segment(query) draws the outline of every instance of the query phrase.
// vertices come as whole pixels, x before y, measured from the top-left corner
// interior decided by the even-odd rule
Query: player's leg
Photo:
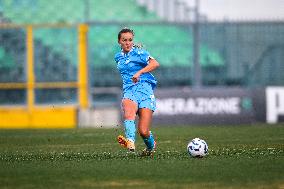
[[[150,152],[154,151],[155,147],[155,142],[154,137],[150,130],[151,125],[152,121],[152,115],[156,108],[156,102],[155,98],[151,84],[147,83],[143,83],[138,93],[137,92],[138,110],[139,121],[138,124],[138,128],[140,135],[143,139],[145,144],[146,144],[146,148],[144,151]]]
[[[155,146],[155,142],[154,137],[151,131],[150,130],[151,125],[152,121],[152,116],[153,112],[151,109],[145,108],[140,108],[138,111],[139,120],[138,125],[138,129],[139,133],[143,140],[146,146],[146,148],[149,152],[150,151],[154,150]]]
[[[129,99],[125,98],[122,101],[122,105],[124,120],[124,124],[125,134],[126,140],[122,135],[118,136],[118,142],[122,145],[126,147],[131,151],[134,151],[135,149],[135,144],[134,146],[136,135],[135,137],[136,131],[135,120],[137,109],[137,104],[133,101]]]

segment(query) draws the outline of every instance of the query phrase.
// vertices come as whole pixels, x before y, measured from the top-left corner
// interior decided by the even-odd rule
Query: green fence
[[[62,0],[27,0],[23,1],[15,0],[0,0],[1,21],[11,24],[38,24],[43,25],[63,23],[75,24],[85,22],[89,25],[88,40],[88,58],[91,87],[121,86],[121,81],[113,57],[119,49],[117,42],[117,34],[120,29],[126,26],[135,29],[135,41],[143,44],[145,49],[160,62],[161,67],[154,73],[158,80],[160,87],[183,86],[191,86],[193,77],[193,23],[168,23],[164,22],[152,12],[148,12],[144,7],[138,5],[135,0],[71,0],[67,2]],[[202,81],[204,86],[251,86],[284,85],[284,22],[210,22],[200,24],[200,62],[202,69]],[[77,65],[76,45],[77,41],[75,29],[40,27],[34,31],[35,45],[36,77],[38,81],[74,81],[76,77]],[[26,73],[25,62],[25,30],[0,27],[0,82],[24,82]]]
[[[205,44],[209,47],[219,52],[225,63],[224,73],[222,71],[223,79],[219,80],[216,84],[252,86],[280,85],[284,85],[284,74],[282,74],[284,70],[284,22],[251,22],[229,23],[225,22],[223,23],[214,23],[202,24],[201,31],[201,44]]]

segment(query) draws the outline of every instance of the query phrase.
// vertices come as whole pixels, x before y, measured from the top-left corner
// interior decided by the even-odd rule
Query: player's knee
[[[135,120],[136,115],[134,114],[136,113],[130,112],[125,112],[124,115],[124,119],[127,120]]]

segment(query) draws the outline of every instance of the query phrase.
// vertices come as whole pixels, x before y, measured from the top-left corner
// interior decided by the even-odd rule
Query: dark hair
[[[122,32],[123,33],[131,33],[134,37],[134,31],[128,28],[124,28],[121,30],[120,31],[118,34],[118,40],[120,40]]]

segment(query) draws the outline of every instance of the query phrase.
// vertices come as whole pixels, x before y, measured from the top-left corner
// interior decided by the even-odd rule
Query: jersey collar
[[[130,54],[134,49],[134,47],[132,47],[132,48],[128,53],[124,53],[122,49],[121,50],[121,55],[126,56]]]

